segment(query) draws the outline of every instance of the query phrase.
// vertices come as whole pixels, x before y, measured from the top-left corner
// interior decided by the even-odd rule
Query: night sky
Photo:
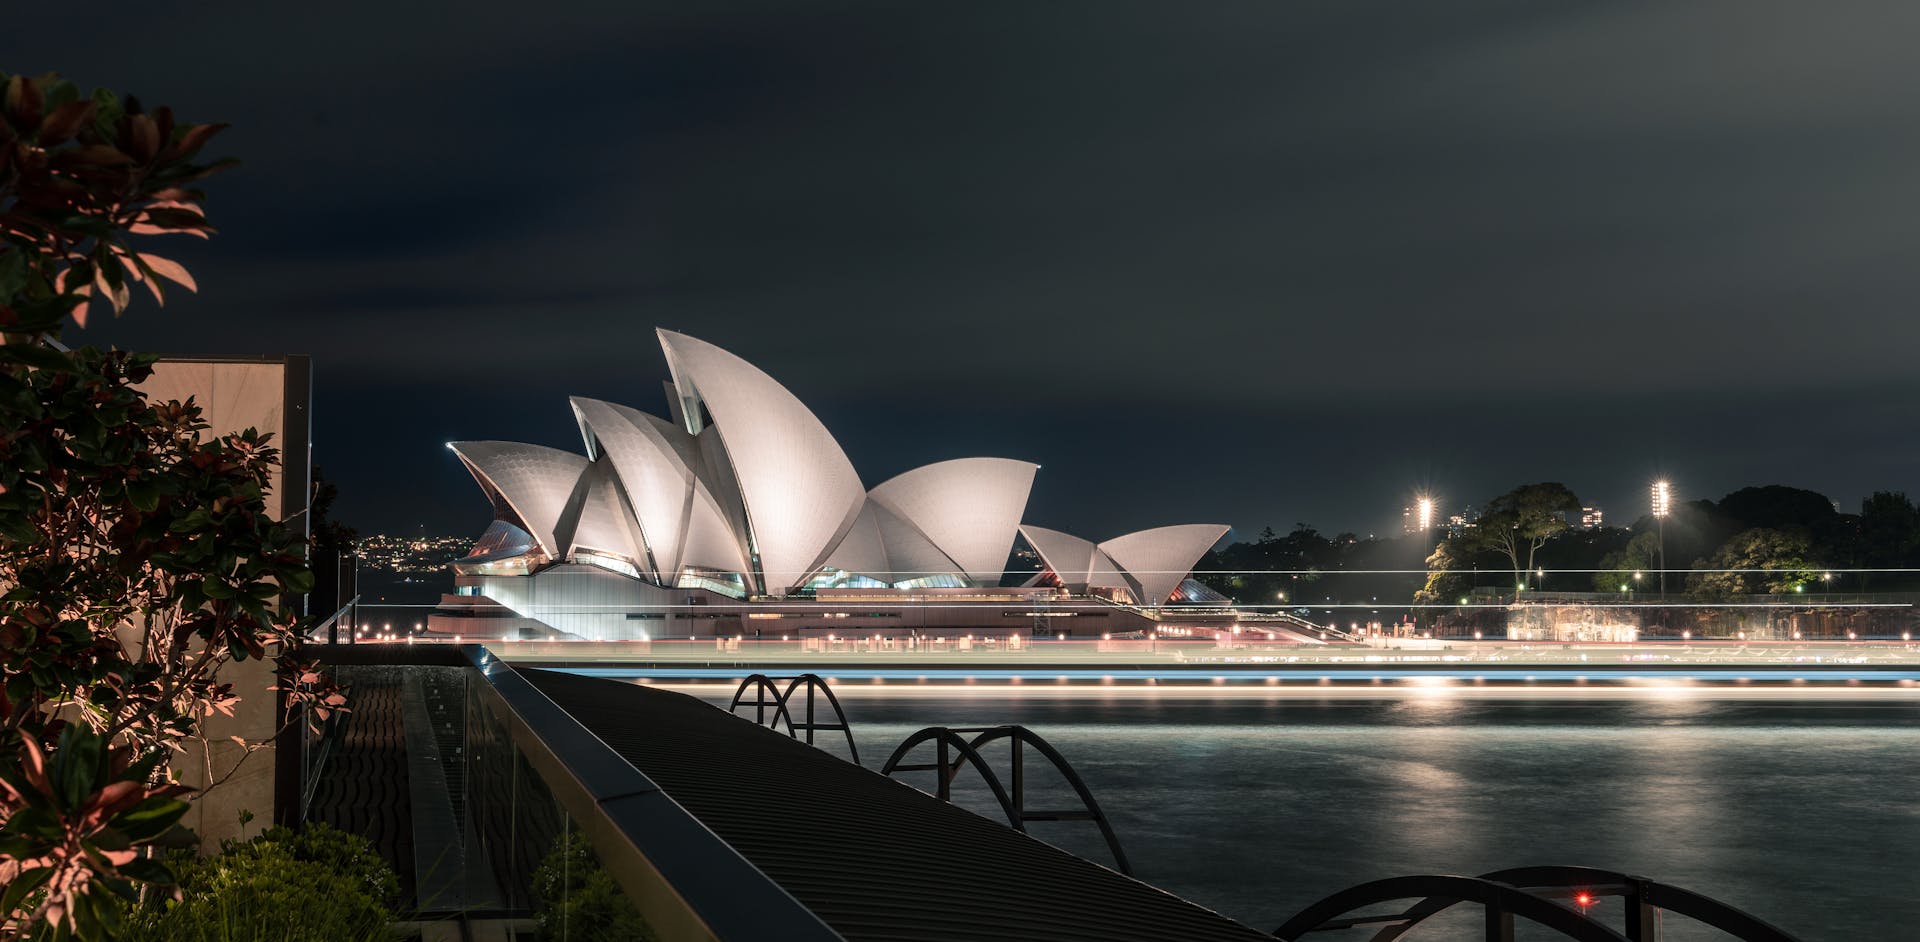
[[[655,325],[686,331],[754,361],[815,408],[871,485],[918,464],[976,454],[1041,462],[1028,521],[1096,537],[1173,522],[1385,532],[1417,489],[1435,492],[1444,513],[1530,480],[1562,480],[1622,524],[1644,511],[1646,481],[1666,473],[1686,500],[1769,482],[1819,489],[1851,510],[1872,489],[1920,490],[1920,319],[1920,3],[1756,0],[1617,2],[968,3],[471,3],[30,5],[6,12],[0,71],[62,73],[234,126],[211,150],[247,165],[209,183],[216,239],[177,247],[204,291],[67,337],[156,351],[309,353],[315,358],[317,460],[342,489],[338,514],[362,531],[480,532],[490,509],[443,441],[498,438],[579,448],[569,393],[664,409]]]

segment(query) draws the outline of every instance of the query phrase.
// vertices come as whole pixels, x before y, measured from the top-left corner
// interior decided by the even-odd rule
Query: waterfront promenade
[[[753,673],[781,676],[821,674],[846,696],[976,695],[1025,691],[1055,696],[1243,697],[1333,699],[1401,696],[1486,698],[1638,699],[1649,697],[1732,699],[1920,699],[1920,645],[1897,642],[1562,644],[1410,641],[1375,645],[1235,646],[1180,642],[1047,642],[957,650],[949,646],[911,649],[864,642],[829,648],[792,642],[504,642],[489,646],[508,662],[694,691],[736,687]]]

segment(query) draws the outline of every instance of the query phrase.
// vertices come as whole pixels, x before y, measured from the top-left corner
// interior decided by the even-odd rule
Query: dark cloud
[[[222,144],[248,167],[212,184],[220,238],[180,249],[207,293],[81,335],[154,350],[305,351],[317,357],[320,459],[347,488],[341,507],[364,528],[468,526],[485,513],[439,442],[461,436],[568,442],[570,392],[655,406],[663,371],[650,328],[682,328],[757,361],[818,407],[872,483],[925,460],[989,452],[1041,461],[1035,520],[1096,533],[1190,518],[1363,530],[1385,527],[1416,486],[1474,502],[1523,479],[1560,478],[1625,515],[1661,468],[1702,497],[1769,480],[1817,488],[1850,503],[1875,486],[1917,489],[1911,413],[1920,245],[1920,118],[1910,101],[1920,65],[1909,49],[1920,8],[1897,2],[1481,3],[1443,4],[725,4],[145,4],[78,32],[64,9],[10,12],[0,69],[62,72],[235,125]]]

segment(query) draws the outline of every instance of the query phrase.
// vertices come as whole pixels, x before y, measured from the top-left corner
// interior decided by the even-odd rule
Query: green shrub
[[[531,887],[535,910],[536,938],[541,942],[620,942],[657,939],[649,925],[602,866],[587,840],[577,830],[563,833],[534,874]]]
[[[223,855],[249,855],[273,852],[268,849],[282,849],[295,860],[323,865],[331,871],[356,883],[366,895],[390,909],[400,903],[400,886],[397,875],[370,841],[357,835],[342,831],[322,823],[311,823],[298,831],[285,827],[272,828],[244,843],[228,842],[223,848]]]
[[[176,864],[182,898],[143,908],[132,915],[122,942],[368,942],[389,939],[390,902],[399,896],[397,878],[366,840],[320,825],[301,832],[276,827],[247,842],[226,842],[219,854]]]

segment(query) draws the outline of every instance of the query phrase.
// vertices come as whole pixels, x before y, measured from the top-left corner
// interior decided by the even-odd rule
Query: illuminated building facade
[[[1195,562],[1229,530],[1224,524],[1163,527],[1095,542],[1021,523],[1038,464],[1003,458],[963,458],[926,465],[867,488],[825,425],[788,390],[740,357],[693,337],[658,331],[671,373],[666,417],[583,397],[570,400],[584,453],[526,444],[486,441],[449,443],[493,505],[494,521],[454,567],[461,601],[449,600],[446,613],[491,602],[564,635],[606,639],[752,633],[793,617],[791,628],[813,630],[837,614],[846,633],[1064,623],[1075,617],[1057,607],[1076,598],[1095,607],[1116,631],[1136,630],[1118,612],[1151,626],[1171,602],[1223,607],[1227,601],[1187,578]],[[1003,586],[1009,556],[1022,536],[1046,566],[1022,585]]]

